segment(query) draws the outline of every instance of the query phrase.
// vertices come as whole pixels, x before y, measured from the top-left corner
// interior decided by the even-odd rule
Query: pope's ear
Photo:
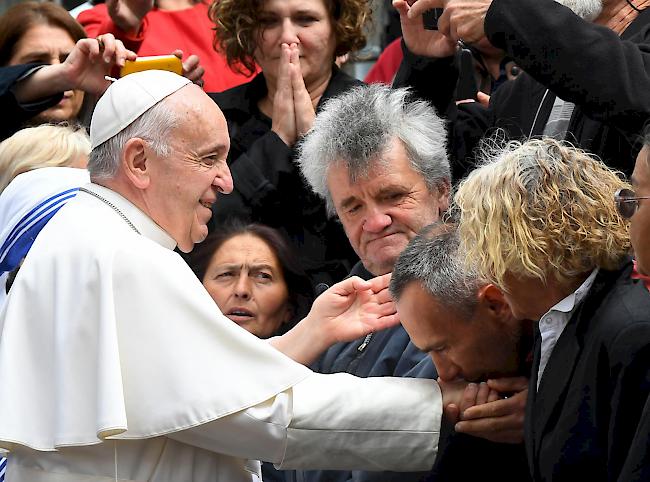
[[[140,189],[148,187],[150,180],[151,159],[147,158],[151,151],[148,147],[146,141],[140,138],[132,138],[127,141],[122,150],[122,163],[125,175],[132,182],[134,186]]]
[[[505,298],[503,293],[499,288],[492,284],[487,284],[479,289],[479,302],[484,303],[484,306],[497,317],[510,316],[510,308]]]

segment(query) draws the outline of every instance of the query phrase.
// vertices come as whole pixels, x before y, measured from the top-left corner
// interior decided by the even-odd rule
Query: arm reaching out
[[[113,67],[122,67],[127,59],[134,60],[137,54],[125,48],[122,42],[114,38],[113,34],[103,34],[101,38],[101,42],[96,39],[80,39],[64,62],[60,64],[47,65],[41,68],[33,74],[17,83],[14,92],[19,102],[24,103],[36,101],[67,90],[79,89],[92,94],[101,95],[110,84],[104,77],[109,74]]]

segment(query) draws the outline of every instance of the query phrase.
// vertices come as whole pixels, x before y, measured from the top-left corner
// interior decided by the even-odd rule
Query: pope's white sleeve
[[[191,429],[167,435],[177,440],[213,451],[239,457],[273,462],[283,469],[296,468],[359,470],[424,471],[432,467],[437,452],[442,406],[440,389],[435,381],[422,379],[378,377],[362,379],[346,374],[323,375],[314,373],[290,389],[261,404]]]

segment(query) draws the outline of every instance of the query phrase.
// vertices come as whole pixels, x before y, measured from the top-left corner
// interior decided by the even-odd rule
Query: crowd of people
[[[55,3],[25,1],[0,16],[0,247],[0,456],[0,482],[115,481],[341,482],[650,480],[650,0],[392,0],[403,36],[389,46],[369,85],[344,73],[337,61],[363,48],[372,12],[370,0],[106,0],[73,16]],[[181,60],[182,73],[150,69],[120,77],[120,69],[140,56],[171,54]],[[437,10],[437,25],[428,23],[432,8]]]

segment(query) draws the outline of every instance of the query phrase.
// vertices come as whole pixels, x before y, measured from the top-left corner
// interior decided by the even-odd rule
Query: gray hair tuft
[[[446,307],[468,317],[472,315],[478,302],[477,291],[485,282],[479,276],[476,270],[467,266],[465,257],[460,253],[460,241],[455,226],[438,222],[426,227],[412,239],[397,260],[392,275],[389,289],[394,299],[399,300],[406,286],[413,282],[419,282],[425,291],[434,297]]]
[[[329,215],[334,215],[335,211],[327,185],[328,167],[339,162],[345,163],[352,182],[366,175],[393,139],[399,139],[403,144],[415,171],[421,174],[431,191],[444,182],[452,181],[446,148],[446,126],[431,105],[425,101],[410,99],[410,91],[405,88],[395,89],[377,84],[360,86],[327,101],[317,116],[311,129],[298,147],[299,157],[298,161],[303,175],[315,193],[325,198]]]

